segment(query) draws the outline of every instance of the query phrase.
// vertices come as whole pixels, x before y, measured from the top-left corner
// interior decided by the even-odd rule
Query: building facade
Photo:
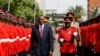
[[[92,18],[96,16],[100,15],[100,0],[88,0],[88,18]]]

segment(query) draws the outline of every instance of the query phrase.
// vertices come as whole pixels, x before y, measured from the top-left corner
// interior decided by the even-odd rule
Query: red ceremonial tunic
[[[4,51],[4,46],[3,48],[2,43],[0,43],[0,56],[8,56],[5,50]]]
[[[30,43],[31,35],[30,37],[31,33],[31,28],[26,28],[25,30],[25,34],[27,38],[26,41],[25,46],[25,50],[28,51],[30,47]],[[26,47],[26,45],[27,45],[27,46]]]
[[[5,42],[0,41],[0,56],[8,56],[8,54],[7,49],[8,51],[7,47],[7,43]],[[0,22],[0,40],[8,38],[8,35],[5,28],[3,27],[5,24]],[[5,27],[6,27],[6,26],[5,25]]]
[[[22,45],[22,39],[21,41],[22,37],[22,33],[23,34],[21,29],[20,26],[17,26],[16,29],[19,37],[17,39],[17,52],[22,52],[23,46],[22,48],[23,43]]]
[[[59,36],[58,40],[60,43],[60,39],[63,38],[64,40],[62,44],[60,46],[60,52],[63,53],[73,53],[77,50],[76,49],[74,42],[74,38],[73,33],[78,31],[77,30],[76,28],[71,28],[73,27],[67,29],[65,28],[61,28],[59,31]]]
[[[100,24],[99,22],[96,26],[95,32],[96,31],[97,32],[96,35],[97,35],[96,42],[94,48],[95,52],[100,53]]]

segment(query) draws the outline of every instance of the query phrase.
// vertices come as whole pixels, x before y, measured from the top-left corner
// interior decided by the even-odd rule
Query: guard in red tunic
[[[61,56],[74,56],[75,55],[77,43],[76,44],[75,39],[77,39],[78,32],[76,28],[72,27],[69,26],[71,26],[72,18],[70,17],[65,17],[64,19],[65,27],[61,28],[59,31],[59,36],[58,40],[60,44],[60,50]]]

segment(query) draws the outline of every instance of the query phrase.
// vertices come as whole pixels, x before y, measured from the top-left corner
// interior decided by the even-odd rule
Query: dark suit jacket
[[[43,34],[41,38],[40,36],[39,29],[39,25],[38,24],[34,26],[32,26],[32,31],[31,44],[31,48],[34,48],[35,54],[38,55],[43,54],[44,55],[48,55],[50,51],[53,51],[53,39],[52,30],[50,26],[46,24],[44,24]]]

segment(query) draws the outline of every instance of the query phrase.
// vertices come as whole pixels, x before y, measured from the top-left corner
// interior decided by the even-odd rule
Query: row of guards
[[[13,15],[8,15],[9,13],[4,12],[0,7],[0,56],[13,56],[19,53],[24,51],[28,51],[30,47],[30,43],[31,33],[31,26],[32,24],[30,22],[20,18],[21,17],[16,17]]]
[[[84,49],[84,54],[80,55],[83,56],[100,56],[100,14],[98,17],[91,19],[85,22],[80,23],[81,37],[82,42],[81,40],[82,44],[82,45]]]

